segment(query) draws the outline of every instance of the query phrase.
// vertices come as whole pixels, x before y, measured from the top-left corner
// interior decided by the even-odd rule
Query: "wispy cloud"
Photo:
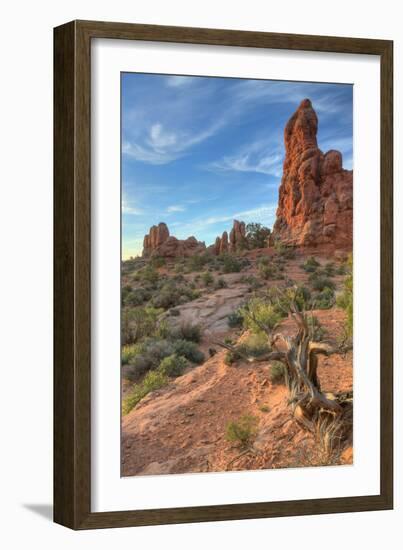
[[[204,218],[195,219],[185,222],[175,222],[169,225],[170,227],[174,227],[180,230],[182,236],[187,236],[187,234],[201,232],[209,227],[219,226],[221,224],[229,222],[231,223],[235,219],[249,223],[253,222],[260,223],[269,226],[273,224],[277,207],[277,203],[264,203],[252,209],[232,212],[233,213],[220,215],[220,214]]]
[[[232,171],[241,172],[255,172],[270,175],[276,177],[281,177],[283,156],[278,144],[274,145],[269,140],[258,140],[253,143],[242,147],[238,152],[233,155],[225,156],[223,158],[211,163],[205,167],[209,170],[219,172],[228,172]]]
[[[179,212],[183,212],[186,210],[184,206],[180,205],[170,205],[172,206],[168,206],[166,210],[168,213]]]
[[[135,141],[125,141],[122,146],[122,150],[123,154],[143,162],[157,165],[169,163],[185,155],[188,149],[204,141],[213,135],[221,128],[224,123],[223,119],[219,119],[210,126],[198,132],[192,133],[180,130],[176,131],[167,129],[159,122],[153,123],[149,129],[144,143],[139,143]]]
[[[122,213],[132,215],[142,215],[144,211],[131,203],[128,203],[126,199],[122,198]]]
[[[173,88],[181,88],[186,87],[194,83],[197,79],[197,77],[181,76],[177,76],[173,75],[175,76],[168,76],[165,81],[167,86]]]

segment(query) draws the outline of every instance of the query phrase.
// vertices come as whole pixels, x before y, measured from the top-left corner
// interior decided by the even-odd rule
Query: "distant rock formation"
[[[247,248],[246,229],[244,221],[240,222],[238,220],[234,220],[233,224],[233,228],[231,229],[230,236],[229,241],[230,239],[230,250],[234,252]]]
[[[147,256],[151,255],[153,251],[163,244],[169,237],[169,231],[167,225],[162,222],[157,225],[155,225],[150,228],[149,234],[145,235],[143,243],[143,256]]]
[[[215,255],[226,254],[224,253],[240,251],[247,248],[247,244],[246,231],[245,223],[237,220],[233,220],[233,226],[230,232],[229,237],[227,231],[224,231],[220,239],[219,235],[217,238],[216,238],[213,251]]]
[[[168,258],[186,257],[201,253],[206,251],[205,243],[197,241],[197,240],[193,235],[184,240],[180,240],[173,236],[170,236],[169,230],[166,224],[162,222],[155,226],[155,225],[151,227],[149,233],[144,237],[143,246],[143,257],[156,257],[156,256]]]
[[[279,190],[279,200],[273,232],[273,238],[294,245],[315,245],[332,243],[337,246],[351,246],[353,225],[353,172],[342,168],[342,156],[339,151],[331,150],[324,154],[318,147],[317,140],[318,119],[309,99],[304,99],[285,127],[284,135],[285,147],[285,158],[281,183]]]

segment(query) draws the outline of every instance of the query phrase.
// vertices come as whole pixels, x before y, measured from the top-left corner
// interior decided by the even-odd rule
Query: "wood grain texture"
[[[389,41],[351,38],[311,36],[254,32],[83,21],[74,21],[54,29],[54,356],[54,521],[74,529],[83,529],[256,518],[391,509],[393,505],[393,260],[392,216],[393,194],[393,43]],[[91,227],[90,120],[91,38],[104,38],[299,50],[377,55],[381,57],[381,345],[381,495],[294,501],[95,513],[91,512],[91,423],[90,408],[91,386]]]

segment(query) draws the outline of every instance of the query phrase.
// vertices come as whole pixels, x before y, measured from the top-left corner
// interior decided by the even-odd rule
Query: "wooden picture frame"
[[[272,517],[391,509],[393,505],[393,304],[393,234],[393,187],[393,42],[382,40],[300,35],[85,21],[73,21],[54,29],[54,344],[54,521],[73,529],[101,528]],[[91,42],[92,38],[103,38],[293,50],[363,54],[380,56],[381,72],[381,287],[381,466],[379,495],[273,502],[92,513],[90,500],[91,460],[90,368],[91,346],[91,263],[90,122]]]

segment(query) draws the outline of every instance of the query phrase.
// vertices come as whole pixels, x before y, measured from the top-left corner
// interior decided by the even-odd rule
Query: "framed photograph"
[[[74,529],[83,529],[392,509],[393,505],[392,267],[392,91],[393,45],[391,41],[82,21],[74,21],[54,29],[54,393],[54,521]]]

